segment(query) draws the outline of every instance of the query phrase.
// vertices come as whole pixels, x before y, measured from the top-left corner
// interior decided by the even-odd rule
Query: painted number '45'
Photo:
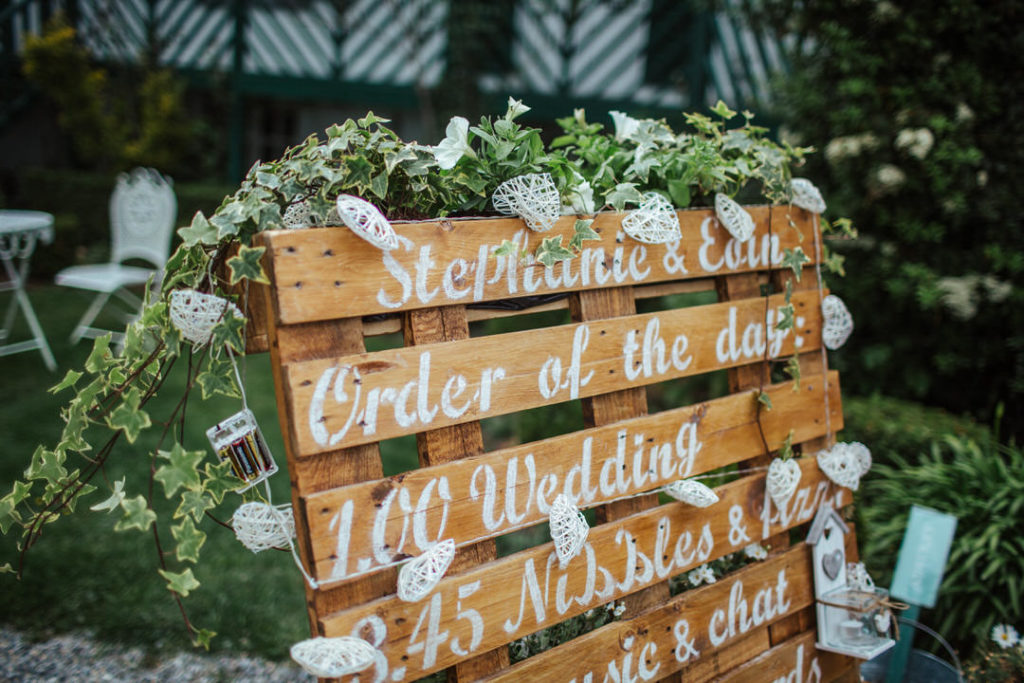
[[[423,653],[422,669],[428,669],[436,665],[438,648],[449,640],[449,631],[440,631],[442,606],[440,593],[435,593],[428,604],[423,608],[411,635],[407,649],[408,654]],[[452,652],[462,658],[474,651],[479,645],[483,636],[484,623],[478,611],[474,609],[462,609],[462,601],[480,589],[480,582],[476,581],[459,586],[456,620],[465,619],[469,622],[471,633],[468,647],[463,647],[458,637],[452,639],[450,645]]]

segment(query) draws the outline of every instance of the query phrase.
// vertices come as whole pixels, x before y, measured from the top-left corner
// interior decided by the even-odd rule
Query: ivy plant
[[[606,207],[622,210],[639,203],[644,192],[659,192],[680,208],[709,202],[714,193],[749,193],[775,202],[786,201],[791,169],[811,150],[776,144],[744,111],[740,127],[727,127],[739,115],[721,103],[709,115],[687,114],[687,131],[676,133],[662,120],[636,119],[614,111],[614,132],[605,133],[602,125],[588,122],[582,109],[559,121],[564,133],[546,146],[539,130],[518,121],[530,108],[510,98],[506,114],[471,125],[463,117],[453,117],[441,142],[436,147],[403,140],[374,113],[327,128],[324,140],[314,134],[275,160],[254,164],[235,193],[226,197],[212,216],[199,213],[178,232],[183,241],[169,260],[156,295],[148,296],[140,317],[126,327],[121,352],[115,352],[108,337],[98,338],[82,370],[71,370],[50,390],[71,395],[60,415],[65,427],[57,444],[37,447],[24,474],[0,500],[0,533],[16,533],[22,556],[39,540],[46,525],[81,509],[118,516],[114,530],[151,533],[159,551],[158,572],[186,615],[181,600],[200,586],[192,568],[199,562],[211,511],[238,485],[227,463],[219,463],[206,447],[181,443],[190,394],[241,396],[229,353],[244,354],[245,320],[229,311],[215,324],[210,342],[199,347],[183,339],[168,315],[171,292],[185,288],[237,298],[252,283],[268,282],[261,263],[264,248],[252,246],[254,234],[282,227],[286,209],[301,200],[315,217],[326,221],[339,194],[353,194],[372,202],[391,220],[494,213],[489,197],[503,181],[527,173],[551,173],[567,213],[590,215]],[[107,480],[106,467],[144,434],[153,432],[156,445],[147,454],[151,464],[148,481]],[[589,218],[580,217],[568,244],[557,237],[545,239],[532,257],[543,267],[579,255],[584,241],[597,238]],[[176,365],[185,367],[185,391],[168,415],[151,415],[148,406]],[[160,492],[174,503],[170,520],[160,520],[153,499]],[[798,248],[786,252],[786,263],[798,276],[807,256]],[[186,625],[195,643],[208,646],[213,633],[193,625],[185,616]],[[158,529],[170,527],[169,540]],[[519,248],[508,240],[502,249]]]

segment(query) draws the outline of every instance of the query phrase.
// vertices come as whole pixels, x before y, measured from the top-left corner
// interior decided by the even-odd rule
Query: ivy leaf
[[[93,348],[85,363],[84,367],[91,373],[98,373],[105,369],[110,364],[111,360],[109,356],[109,343],[112,336],[108,333],[99,337],[95,338]]]
[[[388,174],[392,173],[397,166],[402,163],[408,161],[414,161],[418,158],[415,151],[412,147],[403,145],[392,151],[386,152],[383,155],[386,171]]]
[[[379,117],[374,114],[371,109],[363,118],[358,119],[358,125],[362,128],[367,128],[373,124],[389,123],[390,119]]]
[[[269,284],[269,280],[260,261],[265,251],[265,247],[248,247],[242,244],[236,256],[228,259],[227,263],[231,271],[230,284],[235,285],[243,279],[248,279],[263,284]]]
[[[773,408],[773,404],[769,395],[765,391],[760,391],[757,396],[757,399],[759,403],[765,406],[766,410],[771,411]]]
[[[206,400],[215,394],[220,394],[231,397],[239,397],[240,395],[238,391],[228,376],[222,373],[212,370],[200,373],[197,377],[197,382],[201,388],[202,399]]]
[[[231,492],[239,488],[239,481],[232,472],[230,463],[226,460],[215,465],[208,462],[204,468],[205,477],[202,488],[213,500],[217,504],[221,503],[226,493]]]
[[[828,256],[824,260],[823,265],[828,271],[841,277],[845,277],[846,273],[845,272],[844,263],[847,257],[835,252],[829,252]]]
[[[502,242],[500,246],[494,249],[493,256],[497,257],[504,256],[520,256],[521,254],[518,243],[514,241],[505,239]]]
[[[183,597],[187,597],[189,593],[199,587],[200,583],[195,578],[190,567],[182,572],[178,573],[167,571],[162,569],[158,570],[159,574],[166,580],[169,589]]]
[[[388,175],[387,171],[383,170],[373,177],[370,184],[370,191],[375,195],[381,199],[386,199],[388,188]]]
[[[574,226],[574,233],[569,243],[569,249],[578,252],[582,250],[582,242],[586,240],[600,240],[600,235],[590,227],[594,220],[592,219],[576,219]]]
[[[123,400],[107,418],[106,423],[113,430],[123,430],[125,437],[129,443],[134,443],[141,431],[151,425],[150,417],[146,412],[139,408],[141,395],[138,389],[132,388],[123,395]]]
[[[710,110],[722,118],[728,120],[734,117],[738,113],[731,109],[720,99]]]
[[[83,373],[72,369],[68,370],[61,382],[47,390],[49,393],[54,394],[59,392],[69,387],[73,388],[78,379],[82,377]]]
[[[218,241],[218,232],[215,226],[211,224],[201,212],[196,212],[190,225],[179,229],[178,234],[182,238],[185,247],[192,247],[199,244],[212,245],[216,245]]]
[[[794,382],[793,392],[796,393],[800,391],[800,382],[802,375],[798,356],[791,356],[788,360],[784,369]]]
[[[7,573],[14,574],[18,573],[13,568],[10,563],[5,563],[2,565],[0,565],[0,574],[5,574]]]
[[[776,331],[781,331],[792,330],[794,327],[794,319],[795,309],[792,303],[781,306],[778,310],[779,319],[775,326]]]
[[[791,429],[788,433],[786,438],[782,444],[779,453],[779,457],[784,460],[787,460],[794,457],[792,442],[794,434],[794,430]]]
[[[548,267],[552,267],[556,262],[571,259],[575,256],[574,252],[562,245],[562,236],[558,235],[550,238],[544,238],[535,253],[536,260]]]
[[[156,513],[148,507],[147,500],[141,495],[131,499],[126,499],[121,502],[121,506],[125,513],[124,517],[115,524],[114,530],[118,532],[135,528],[143,532],[148,530],[150,526],[154,523],[157,517]]]
[[[690,185],[688,181],[681,179],[672,179],[667,181],[667,189],[674,205],[681,208],[690,206],[691,196]]]
[[[63,467],[61,457],[55,452],[38,446],[33,454],[28,467],[24,473],[26,480],[44,480],[51,485],[57,484],[67,478],[67,470]]]
[[[627,204],[639,204],[643,198],[641,193],[637,188],[635,183],[619,183],[615,188],[607,193],[605,198],[607,203],[618,211],[623,211]]]
[[[217,635],[214,631],[206,629],[200,629],[194,632],[195,636],[193,643],[194,646],[202,646],[205,650],[209,650],[212,639]]]
[[[229,309],[218,323],[214,326],[211,336],[211,343],[214,349],[221,349],[225,344],[229,344],[232,348],[239,352],[244,351],[244,341],[245,319],[236,317],[233,312]]]
[[[124,491],[125,478],[123,476],[122,479],[114,483],[114,488],[111,496],[105,500],[90,507],[91,511],[112,511],[120,506],[126,497]]]
[[[346,183],[355,187],[359,193],[365,195],[372,182],[372,175],[374,168],[370,161],[360,156],[351,156],[345,162],[348,173],[346,179]]]
[[[181,444],[176,443],[170,452],[164,451],[159,451],[157,456],[168,461],[156,470],[154,478],[163,485],[166,497],[170,498],[180,487],[189,490],[196,490],[200,489],[199,465],[205,455],[204,450],[186,451]]]
[[[810,258],[804,253],[802,248],[798,246],[792,249],[784,249],[784,255],[781,266],[791,269],[795,276],[798,282],[801,280],[803,265],[810,262]]]
[[[176,548],[176,558],[182,562],[198,563],[200,550],[207,538],[207,534],[197,529],[191,518],[186,517],[180,524],[171,527],[172,534],[177,543]]]
[[[213,508],[214,504],[210,497],[202,491],[190,490],[185,490],[181,497],[181,502],[173,516],[176,519],[187,516],[191,516],[197,523],[201,520],[206,511]]]

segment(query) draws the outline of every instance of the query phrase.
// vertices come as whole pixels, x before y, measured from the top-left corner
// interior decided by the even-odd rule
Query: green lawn
[[[78,512],[48,526],[41,540],[27,555],[23,579],[0,575],[0,608],[5,623],[36,633],[91,628],[102,638],[162,649],[191,647],[178,609],[156,571],[157,557],[152,534],[112,532],[116,516],[82,508]],[[274,658],[286,657],[289,645],[309,635],[301,578],[289,554],[273,550],[254,555],[240,544],[231,532],[208,520],[201,527],[209,534],[196,575],[203,586],[184,601],[194,624],[218,632],[212,650],[247,651]],[[57,372],[48,372],[38,351],[0,358],[0,381],[5,403],[0,412],[0,433],[8,439],[0,465],[0,496],[24,469],[37,443],[53,445],[63,426],[58,412],[70,393],[52,396],[45,390],[59,381],[68,369],[80,368],[92,345],[86,340],[72,347],[66,338],[89,298],[83,293],[50,286],[34,286],[29,293],[59,364]],[[267,353],[245,359],[247,396],[282,470],[271,479],[275,502],[289,501],[289,488]],[[241,408],[239,400],[198,401],[198,395],[189,402],[186,443],[189,448],[208,448],[204,429]],[[148,445],[141,439],[134,445],[120,444],[105,474],[110,481],[126,476],[133,495],[141,493],[149,469]],[[147,408],[155,421],[168,414],[171,405],[180,397],[184,382],[179,372]],[[18,564],[15,529],[0,541],[0,563]],[[215,515],[227,521],[241,499],[230,493]],[[107,498],[107,487],[99,481],[102,491],[90,495],[87,506]],[[13,338],[27,337],[27,327],[20,323]],[[155,496],[164,504],[160,485]]]

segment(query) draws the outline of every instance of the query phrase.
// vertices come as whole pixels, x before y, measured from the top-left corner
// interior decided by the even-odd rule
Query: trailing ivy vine
[[[454,116],[441,143],[433,147],[403,140],[374,113],[327,128],[325,140],[314,134],[276,160],[254,164],[239,187],[210,217],[200,213],[178,232],[183,241],[168,261],[158,295],[147,297],[141,316],[127,327],[120,353],[111,347],[109,336],[98,338],[82,370],[70,370],[51,391],[72,394],[61,414],[64,428],[57,444],[37,447],[23,476],[0,501],[0,533],[16,532],[22,556],[39,540],[46,525],[81,508],[118,515],[115,530],[151,533],[159,551],[159,572],[180,607],[194,642],[208,647],[213,633],[190,624],[181,599],[200,586],[191,568],[199,561],[209,514],[237,484],[226,463],[219,464],[207,448],[192,449],[181,441],[189,398],[196,389],[204,399],[216,394],[240,396],[228,353],[244,353],[245,321],[229,312],[214,326],[211,342],[198,348],[183,340],[170,321],[168,299],[173,290],[188,288],[221,295],[268,281],[260,262],[264,248],[251,246],[255,233],[282,228],[284,211],[302,200],[314,215],[325,221],[339,194],[354,194],[374,203],[390,220],[492,214],[490,195],[505,180],[528,173],[551,173],[567,213],[588,216],[608,207],[621,211],[639,203],[645,191],[659,192],[679,207],[710,204],[715,192],[762,198],[774,203],[788,201],[790,171],[812,150],[773,142],[748,112],[738,114],[719,102],[711,115],[686,114],[687,130],[677,133],[662,120],[638,119],[613,111],[614,131],[587,120],[582,109],[558,122],[564,133],[545,146],[539,130],[516,121],[530,108],[510,98],[507,112],[499,118],[484,118],[476,125]],[[96,487],[110,461],[152,429],[157,435],[147,481],[112,481],[102,493]],[[584,240],[596,238],[590,219],[580,218],[568,245],[560,237],[543,240],[533,258],[547,266],[579,254]],[[152,416],[146,408],[178,364],[185,365],[185,390],[168,415]],[[159,489],[177,504],[170,523],[171,540],[161,536],[153,502]],[[799,247],[785,252],[784,264],[797,274],[808,259]],[[779,326],[792,323],[792,309]],[[739,115],[741,126],[727,127]]]

